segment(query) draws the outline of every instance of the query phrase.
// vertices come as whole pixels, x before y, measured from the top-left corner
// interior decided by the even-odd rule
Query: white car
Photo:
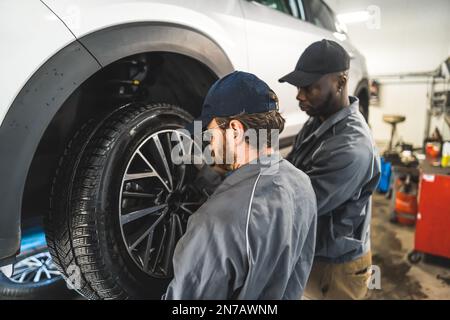
[[[293,69],[302,51],[312,42],[327,38],[340,42],[351,55],[350,91],[361,99],[361,111],[368,117],[368,78],[364,59],[352,45],[329,7],[319,0],[229,0],[225,1],[139,0],[33,0],[25,1],[3,0],[0,4],[0,71],[0,124],[0,265],[12,264],[20,246],[21,222],[33,216],[44,216],[47,242],[54,261],[64,276],[80,294],[93,299],[160,298],[172,276],[171,261],[175,244],[184,231],[187,218],[204,199],[193,184],[196,172],[193,167],[171,163],[169,154],[174,142],[169,140],[171,134],[199,114],[205,94],[215,80],[235,70],[252,72],[267,82],[279,96],[281,112],[287,120],[282,142],[290,141],[307,118],[299,109],[294,86],[278,83],[279,78]]]

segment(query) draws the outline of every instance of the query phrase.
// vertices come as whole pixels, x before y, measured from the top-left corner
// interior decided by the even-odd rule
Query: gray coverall
[[[286,159],[290,161],[298,168],[306,173],[310,178],[317,197],[318,217],[318,225],[316,251],[316,260],[331,263],[343,263],[355,260],[370,251],[370,244],[371,196],[377,186],[380,176],[380,169],[379,158],[368,126],[359,110],[359,100],[355,97],[349,97],[351,105],[336,113],[322,123],[318,117],[311,117],[305,124],[297,136],[293,149]]]
[[[265,167],[262,163],[245,165],[235,171],[224,180],[207,201],[189,219],[186,232],[177,244],[174,254],[174,277],[163,298],[168,299],[298,299],[302,294],[311,269],[314,253],[317,209],[315,196],[309,178],[287,161],[276,155],[274,161]]]

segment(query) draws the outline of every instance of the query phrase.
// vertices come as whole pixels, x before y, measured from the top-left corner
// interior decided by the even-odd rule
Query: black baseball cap
[[[202,130],[216,117],[229,117],[241,114],[247,114],[262,113],[274,110],[278,110],[278,100],[276,95],[272,89],[263,81],[253,74],[240,71],[236,71],[216,81],[209,90],[203,104],[201,115],[194,121],[202,121]],[[187,125],[186,128],[193,134],[194,122]]]
[[[287,82],[298,87],[305,87],[314,83],[326,74],[348,70],[350,65],[350,56],[343,47],[334,41],[324,39],[314,43],[307,47],[300,57],[295,68],[295,70],[281,78],[278,82]]]

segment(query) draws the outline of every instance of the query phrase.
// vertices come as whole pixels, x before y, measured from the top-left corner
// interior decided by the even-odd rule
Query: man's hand
[[[216,165],[212,166],[207,165],[203,165],[199,170],[199,172],[193,183],[194,187],[198,190],[203,194],[209,197],[216,189],[222,182],[224,174],[226,173],[226,170]]]
[[[216,164],[212,166],[209,167],[217,173],[222,176],[226,176],[225,175],[228,171],[222,166]]]

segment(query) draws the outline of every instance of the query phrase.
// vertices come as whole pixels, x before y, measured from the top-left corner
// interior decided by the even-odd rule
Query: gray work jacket
[[[223,181],[208,200],[189,219],[186,232],[177,244],[174,255],[174,277],[162,299],[297,299],[302,295],[312,264],[314,253],[317,212],[315,196],[309,178],[287,161],[277,155],[271,165],[247,164],[236,170]]]
[[[380,167],[378,155],[368,125],[359,110],[359,100],[354,97],[349,97],[352,104],[336,113],[322,123],[319,118],[311,117],[305,124],[297,136],[294,146],[287,159],[310,177],[317,198],[318,216],[318,226],[315,259],[327,262],[340,263],[351,261],[367,253],[370,249],[371,196],[378,183],[380,175]]]

